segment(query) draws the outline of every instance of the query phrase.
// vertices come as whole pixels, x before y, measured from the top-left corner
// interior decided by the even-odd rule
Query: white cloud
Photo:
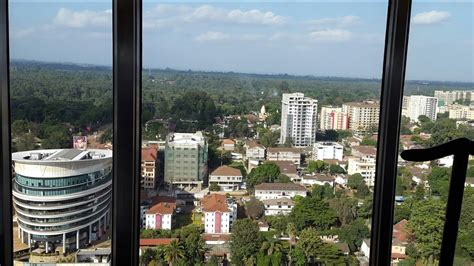
[[[13,37],[14,38],[23,38],[31,35],[36,32],[36,29],[33,27],[29,28],[23,29],[13,30],[12,29]]]
[[[165,4],[160,4],[144,14],[144,28],[160,28],[166,26],[176,26],[183,23],[221,23],[238,24],[261,25],[280,25],[285,23],[288,18],[277,15],[269,11],[263,11],[256,9],[249,10],[233,9],[228,9],[220,8],[209,5],[202,5],[197,7],[193,7],[182,5],[177,6]]]
[[[350,31],[338,29],[325,29],[327,30],[316,31],[310,32],[308,35],[311,41],[332,42],[342,42],[347,41],[352,37],[352,33]]]
[[[249,42],[255,41],[264,40],[265,36],[258,34],[228,34],[220,32],[210,31],[209,32],[203,33],[195,37],[194,40],[200,42],[209,42],[230,41],[228,40],[235,41],[240,41],[244,42],[251,41]]]
[[[448,19],[451,15],[449,12],[443,11],[438,11],[434,10],[432,11],[419,13],[414,16],[413,21],[414,24],[427,25],[440,23]]]
[[[203,33],[194,38],[196,39],[195,40],[199,42],[216,41],[228,40],[230,37],[229,35],[221,32],[215,32],[211,31],[209,32]]]
[[[341,28],[350,27],[356,25],[360,23],[360,17],[352,15],[348,15],[348,16],[329,18],[315,19],[306,21],[306,24],[307,23],[315,27],[326,27]]]
[[[107,10],[99,12],[87,10],[78,11],[74,11],[66,8],[60,8],[54,19],[54,25],[59,26],[73,28],[83,28],[91,26],[96,27],[112,27],[112,10]]]

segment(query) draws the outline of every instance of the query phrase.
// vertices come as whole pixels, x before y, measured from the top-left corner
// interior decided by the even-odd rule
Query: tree
[[[361,141],[361,145],[368,146],[372,146],[376,147],[377,145],[377,140],[372,139],[374,138],[369,137],[366,137]]]
[[[358,204],[357,200],[349,197],[344,194],[339,197],[331,199],[329,202],[329,206],[334,210],[341,225],[345,225],[351,223],[357,216],[357,208]]]
[[[352,223],[344,225],[338,230],[338,234],[340,241],[347,243],[352,253],[353,252],[359,249],[362,243],[363,239],[370,237],[370,233],[368,227],[366,226],[365,221],[359,218],[353,221]]]
[[[311,196],[320,199],[329,199],[334,197],[334,188],[330,186],[330,185],[326,183],[324,186],[318,185],[313,185],[312,187]]]
[[[263,242],[263,243],[260,249],[263,253],[269,256],[270,256],[277,252],[281,252],[283,251],[283,247],[281,243],[278,239],[274,238],[270,238]]]
[[[220,191],[220,188],[218,184],[214,182],[212,182],[209,186],[209,191]]]
[[[269,226],[274,229],[275,229],[278,234],[285,233],[288,225],[289,220],[287,215],[285,215],[279,214],[281,215],[267,216],[265,218],[266,222],[268,222]]]
[[[279,167],[275,164],[270,162],[266,162],[258,166],[251,171],[247,178],[247,185],[251,188],[258,184],[269,182],[271,183],[275,181],[278,177],[280,175],[280,171]]]
[[[308,172],[318,172],[320,173],[324,171],[328,168],[327,164],[324,161],[320,160],[315,160],[317,161],[312,161],[309,163],[307,168]]]
[[[251,257],[255,257],[261,247],[263,242],[263,238],[260,232],[257,223],[248,218],[240,219],[235,222],[231,230],[231,235],[230,250],[232,257],[232,262],[238,265],[241,265]]]
[[[364,184],[360,184],[357,188],[356,190],[357,190],[355,194],[356,197],[364,199],[362,198],[364,198],[370,194],[370,191],[368,187]]]
[[[397,223],[404,219],[408,220],[409,219],[410,219],[411,214],[411,210],[410,206],[407,205],[409,204],[403,204],[399,205],[395,205],[394,212],[394,223]]]
[[[275,147],[279,140],[280,134],[280,132],[278,131],[273,131],[264,128],[259,131],[259,143],[266,147]]]
[[[357,173],[348,177],[348,181],[347,184],[350,188],[355,189],[357,189],[360,185],[364,184],[365,185],[364,177],[361,174]]]
[[[250,200],[245,203],[245,210],[247,217],[249,217],[253,219],[258,219],[262,217],[265,209],[263,203],[254,197],[251,197]]]
[[[301,230],[301,229],[309,227],[313,227],[319,230],[324,230],[328,229],[333,225],[334,225],[337,219],[335,212],[331,207],[330,209],[328,202],[322,200],[315,197],[305,197],[300,202],[296,202],[294,207],[290,215],[290,219],[294,222],[297,228]]]
[[[340,264],[344,264],[346,260],[345,256],[333,245],[327,244],[322,242],[316,229],[312,228],[308,228],[302,230],[299,236],[299,239],[295,248],[301,250],[310,264],[335,265]]]
[[[421,184],[417,185],[413,196],[415,200],[419,201],[424,199],[425,197],[425,190],[424,185],[420,183]]]
[[[13,144],[14,147],[16,151],[22,151],[33,150],[37,148],[35,136],[31,133],[25,133],[25,134],[18,136],[15,140]]]
[[[436,195],[442,197],[443,199],[447,199],[447,196],[449,192],[449,186],[450,170],[449,168],[439,167],[433,167],[430,174],[429,174],[427,178],[433,195]]]
[[[153,260],[154,260],[157,255],[157,250],[152,248],[148,248],[144,249],[141,256],[140,257],[140,265],[142,266],[146,266]]]
[[[180,259],[184,258],[185,254],[185,252],[182,244],[177,240],[173,240],[169,245],[165,246],[164,251],[164,257],[168,264],[171,266],[175,265]]]
[[[341,174],[345,174],[347,172],[340,166],[335,164],[331,164],[329,167],[329,171],[331,175]]]
[[[276,180],[274,181],[277,183],[290,183],[292,182],[290,178],[291,177],[286,176],[288,175],[280,174]]]
[[[439,200],[430,199],[425,201],[417,202],[413,204],[413,208],[411,216],[407,223],[407,227],[411,233],[417,249],[419,250],[420,256],[432,263],[439,258],[445,214],[445,206],[443,202]]]

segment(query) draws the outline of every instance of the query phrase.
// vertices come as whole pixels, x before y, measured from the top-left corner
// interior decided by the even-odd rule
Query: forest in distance
[[[259,111],[264,104],[269,115],[268,124],[280,124],[281,93],[300,92],[318,100],[318,108],[327,105],[339,106],[345,102],[380,98],[381,80],[348,78],[281,75],[267,75],[225,72],[184,71],[168,69],[145,69],[143,73],[142,86],[142,122],[153,120],[170,121],[171,130],[187,132],[209,128],[215,122],[216,118],[228,115],[239,115]],[[13,60],[11,64],[10,77],[11,112],[14,138],[22,136],[27,132],[42,140],[42,147],[67,147],[72,134],[85,133],[98,130],[112,123],[112,69],[108,67],[89,65],[38,62],[34,61]],[[469,83],[423,81],[406,81],[405,94],[433,95],[434,90],[452,90],[473,89],[474,85]],[[195,121],[191,127],[182,121]],[[32,145],[32,141],[21,141],[26,145]],[[24,149],[33,147],[18,147]]]

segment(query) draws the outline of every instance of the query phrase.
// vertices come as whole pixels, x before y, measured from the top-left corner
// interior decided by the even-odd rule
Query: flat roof
[[[102,149],[89,149],[85,150],[75,149],[47,149],[43,150],[32,150],[12,153],[12,160],[25,162],[29,161],[33,162],[64,162],[73,161],[92,160],[99,159],[112,158],[112,150]]]

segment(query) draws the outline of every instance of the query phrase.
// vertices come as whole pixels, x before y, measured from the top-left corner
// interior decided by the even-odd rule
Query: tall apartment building
[[[237,218],[237,204],[230,199],[226,199],[226,196],[219,194],[208,194],[210,195],[205,195],[201,202],[202,207],[202,211],[204,215],[203,219],[204,225],[205,233],[210,234],[229,234],[232,224]]]
[[[443,105],[450,105],[459,100],[471,100],[472,98],[473,91],[467,90],[458,90],[456,91],[435,91],[434,93],[434,97],[438,98],[442,106]]]
[[[348,117],[348,113],[342,111],[342,107],[333,107],[330,106],[326,107],[322,107],[321,109],[320,122],[320,129],[323,130],[344,130],[348,129],[349,122]]]
[[[303,93],[292,93],[288,94],[283,94],[282,101],[281,126],[280,144],[284,144],[291,141],[295,147],[306,147],[312,145],[315,141],[317,126],[317,100],[306,97],[305,98]]]
[[[449,106],[448,105],[449,119],[458,120],[474,120],[474,108],[471,106],[467,106],[454,104]]]
[[[158,170],[157,172],[158,161],[157,157],[158,149],[154,147],[145,147],[147,148],[142,148],[141,153],[141,168],[142,188],[147,189],[155,189],[158,179]]]
[[[409,96],[404,96],[403,99],[402,114],[409,118],[413,122],[418,121],[419,116],[424,115],[431,119],[432,121],[436,120],[437,112],[438,98],[429,96],[417,95],[413,95]]]
[[[165,183],[176,185],[181,188],[188,187],[195,187],[201,189],[206,180],[208,155],[208,144],[202,132],[199,131],[195,133],[171,133],[167,136],[165,148]]]
[[[349,125],[348,129],[358,132],[365,132],[373,130],[378,127],[379,119],[380,106],[378,101],[364,101],[362,102],[354,102],[344,103],[342,106],[342,111],[348,114]]]
[[[38,150],[13,153],[12,157],[14,165],[15,176],[13,182],[13,205],[17,214],[18,228],[18,238],[31,249],[41,248],[47,253],[59,252],[64,253],[85,247],[100,238],[111,224],[112,172],[112,151],[95,149],[84,150],[72,149],[58,149],[56,150]]]

